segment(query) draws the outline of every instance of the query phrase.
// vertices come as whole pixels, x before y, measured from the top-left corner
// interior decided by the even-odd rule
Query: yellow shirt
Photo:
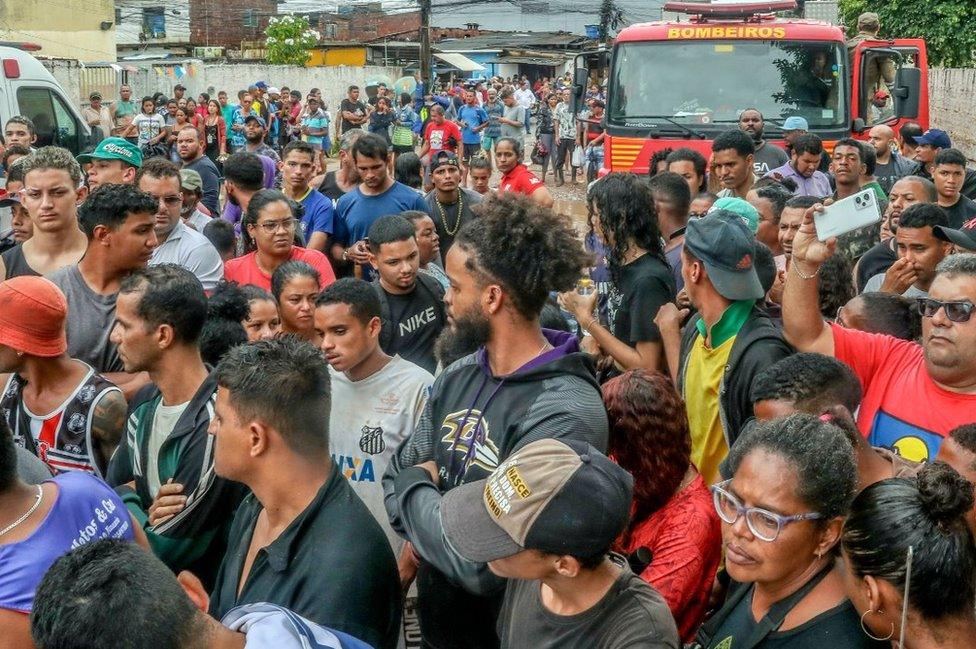
[[[714,350],[706,346],[704,336],[698,336],[691,349],[685,370],[684,391],[692,444],[691,459],[708,485],[714,484],[719,479],[719,465],[729,452],[719,412],[720,385],[736,336],[731,336]]]

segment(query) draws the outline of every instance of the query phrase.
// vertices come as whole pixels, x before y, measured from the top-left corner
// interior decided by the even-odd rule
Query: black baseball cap
[[[684,245],[690,253],[703,262],[709,278],[718,293],[728,300],[758,300],[765,295],[754,265],[756,239],[740,215],[728,210],[718,209],[710,212],[703,218],[690,220],[687,226]]]
[[[526,549],[532,549],[551,554],[587,557],[609,548],[624,529],[629,519],[634,480],[628,472],[587,443],[568,439],[544,439],[526,445],[499,464],[487,479],[462,485],[451,490],[443,498],[440,511],[444,532],[453,548],[469,561],[486,562],[512,556]]]
[[[432,158],[430,164],[430,172],[432,173],[441,166],[446,166],[448,165],[460,168],[460,163],[457,155],[450,151],[443,150],[436,153]]]
[[[934,236],[940,240],[950,242],[959,247],[971,251],[976,251],[976,226],[972,227],[964,227],[959,229],[955,229],[944,226],[937,225],[932,228]]]

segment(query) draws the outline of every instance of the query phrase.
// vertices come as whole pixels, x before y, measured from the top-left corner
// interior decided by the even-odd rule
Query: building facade
[[[36,43],[42,48],[37,54],[44,57],[69,58],[87,62],[116,61],[116,25],[113,0],[30,0],[26,2],[3,0],[0,4],[0,40],[5,41]]]

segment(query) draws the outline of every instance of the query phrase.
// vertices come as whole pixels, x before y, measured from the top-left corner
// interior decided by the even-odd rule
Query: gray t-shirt
[[[528,647],[539,649],[676,649],[681,647],[675,623],[667,604],[659,593],[624,565],[620,565],[621,574],[605,596],[589,610],[570,616],[557,615],[546,609],[541,600],[541,582],[537,580],[509,580],[497,625],[502,649],[518,649]],[[622,557],[615,557],[618,564],[622,563]]]
[[[519,122],[519,126],[514,126],[506,124],[501,124],[501,137],[512,137],[522,141],[526,130],[524,125],[525,119],[525,108],[517,104],[511,107],[505,106],[503,114],[504,118]]]
[[[765,142],[754,154],[754,172],[757,176],[762,177],[771,170],[780,167],[788,162],[789,158],[785,151],[779,147],[769,142]]]
[[[884,281],[885,277],[885,273],[879,273],[870,278],[865,285],[863,293],[872,292],[879,292]],[[913,284],[901,295],[907,298],[928,297],[928,293],[918,288]]]
[[[88,286],[79,270],[77,265],[70,265],[53,272],[48,278],[61,289],[67,300],[69,316],[66,321],[66,328],[69,356],[87,363],[100,373],[123,371],[123,366],[116,347],[108,340],[114,323],[117,293],[106,295],[97,294]]]

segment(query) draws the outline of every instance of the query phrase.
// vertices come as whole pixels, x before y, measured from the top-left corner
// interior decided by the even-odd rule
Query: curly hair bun
[[[935,462],[925,466],[918,474],[917,479],[920,500],[928,517],[938,524],[949,524],[960,518],[974,507],[974,485],[964,478],[950,466],[942,462]]]

